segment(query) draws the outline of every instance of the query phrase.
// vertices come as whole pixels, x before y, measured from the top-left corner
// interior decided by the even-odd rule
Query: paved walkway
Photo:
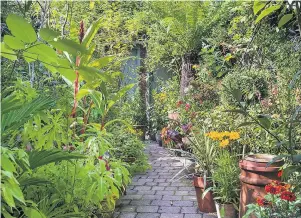
[[[132,184],[128,186],[126,195],[123,196],[117,203],[115,215],[116,218],[215,218],[215,215],[204,214],[198,211],[194,187],[191,180],[184,178],[178,180],[181,176],[173,179],[177,181],[170,182],[171,179],[183,168],[184,158],[172,156],[168,151],[154,143],[149,143],[146,148],[146,152],[149,156],[149,161],[153,168],[142,174],[136,175],[132,180]]]

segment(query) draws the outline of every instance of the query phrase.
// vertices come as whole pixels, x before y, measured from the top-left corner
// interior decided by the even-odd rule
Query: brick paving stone
[[[134,189],[134,190],[143,191],[151,190],[152,187],[150,186],[136,186]]]
[[[172,206],[173,204],[173,202],[169,200],[153,200],[151,203],[151,205],[162,206]]]
[[[174,195],[175,191],[156,191],[156,194],[167,195]]]
[[[182,196],[167,195],[163,195],[162,201],[163,200],[181,200],[182,198]]]
[[[154,190],[146,190],[144,191],[143,189],[142,191],[138,191],[137,194],[140,195],[155,195],[156,191]]]
[[[198,210],[196,207],[193,206],[191,207],[182,207],[181,209],[181,213],[186,213],[184,214],[189,213],[195,214],[199,211]]]
[[[176,214],[180,213],[181,209],[180,207],[168,206],[170,207],[166,206],[162,206],[160,207],[158,212],[161,213],[165,213]]]
[[[138,213],[120,213],[118,217],[119,218],[135,218],[137,214]]]
[[[122,207],[120,207],[119,212],[135,212],[136,210],[136,206],[130,205],[125,205]]]
[[[178,190],[178,187],[165,187],[165,190],[168,191],[174,191]]]
[[[160,218],[160,213],[138,213],[136,217],[134,218]]]
[[[160,217],[161,218],[183,218],[184,216],[184,214],[174,214],[162,213]]]
[[[154,186],[154,188],[153,186],[151,190],[165,190],[167,187],[166,188],[161,186]]]
[[[176,190],[175,195],[181,195],[181,196],[185,195],[189,195],[189,192],[187,191],[177,191]]]
[[[137,205],[135,206],[139,205],[142,206],[146,206],[151,204],[151,200],[133,200],[129,203],[132,205]]]
[[[183,196],[183,200],[191,200],[196,201],[196,196],[194,195],[186,195],[188,196]]]
[[[155,195],[143,195],[143,199],[160,200],[162,199],[162,195],[157,195],[159,194]]]
[[[183,206],[181,207],[189,206],[193,206],[193,204],[194,206],[193,201],[186,201],[183,200],[179,201],[175,201],[172,203],[176,206]]]
[[[154,179],[154,182],[163,183],[167,182],[166,181],[166,179],[164,179],[160,178],[162,179],[157,178],[159,179]]]
[[[144,185],[149,186],[157,186],[158,184],[158,182],[146,182],[146,184]]]
[[[139,212],[148,213],[154,213],[158,212],[159,207],[157,206],[138,206],[137,209],[138,214]]]

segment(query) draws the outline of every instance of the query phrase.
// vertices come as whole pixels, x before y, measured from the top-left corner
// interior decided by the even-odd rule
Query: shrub
[[[225,76],[222,83],[223,87],[222,87],[220,92],[221,98],[221,102],[224,104],[234,104],[234,99],[227,92],[224,86],[225,86],[231,91],[235,89],[241,90],[243,94],[242,98],[249,101],[253,101],[257,102],[262,99],[268,96],[268,83],[270,72],[264,71],[248,70],[250,71],[235,71],[232,73]]]

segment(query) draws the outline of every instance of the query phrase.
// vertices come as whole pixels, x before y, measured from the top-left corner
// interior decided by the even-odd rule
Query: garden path
[[[194,187],[191,180],[186,178],[178,179],[182,176],[179,176],[171,182],[170,181],[183,167],[184,162],[185,164],[184,158],[171,155],[166,149],[159,147],[156,143],[152,142],[147,144],[145,152],[148,154],[150,163],[152,168],[145,173],[135,175],[132,180],[132,184],[128,186],[126,195],[122,196],[120,200],[117,202],[116,211],[113,217],[120,218],[215,218],[216,216],[212,214],[203,214],[198,210]]]

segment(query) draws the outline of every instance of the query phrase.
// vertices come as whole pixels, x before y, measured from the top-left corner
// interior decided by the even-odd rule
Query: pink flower
[[[185,110],[188,111],[190,108],[191,107],[189,103],[188,102],[185,106]]]

